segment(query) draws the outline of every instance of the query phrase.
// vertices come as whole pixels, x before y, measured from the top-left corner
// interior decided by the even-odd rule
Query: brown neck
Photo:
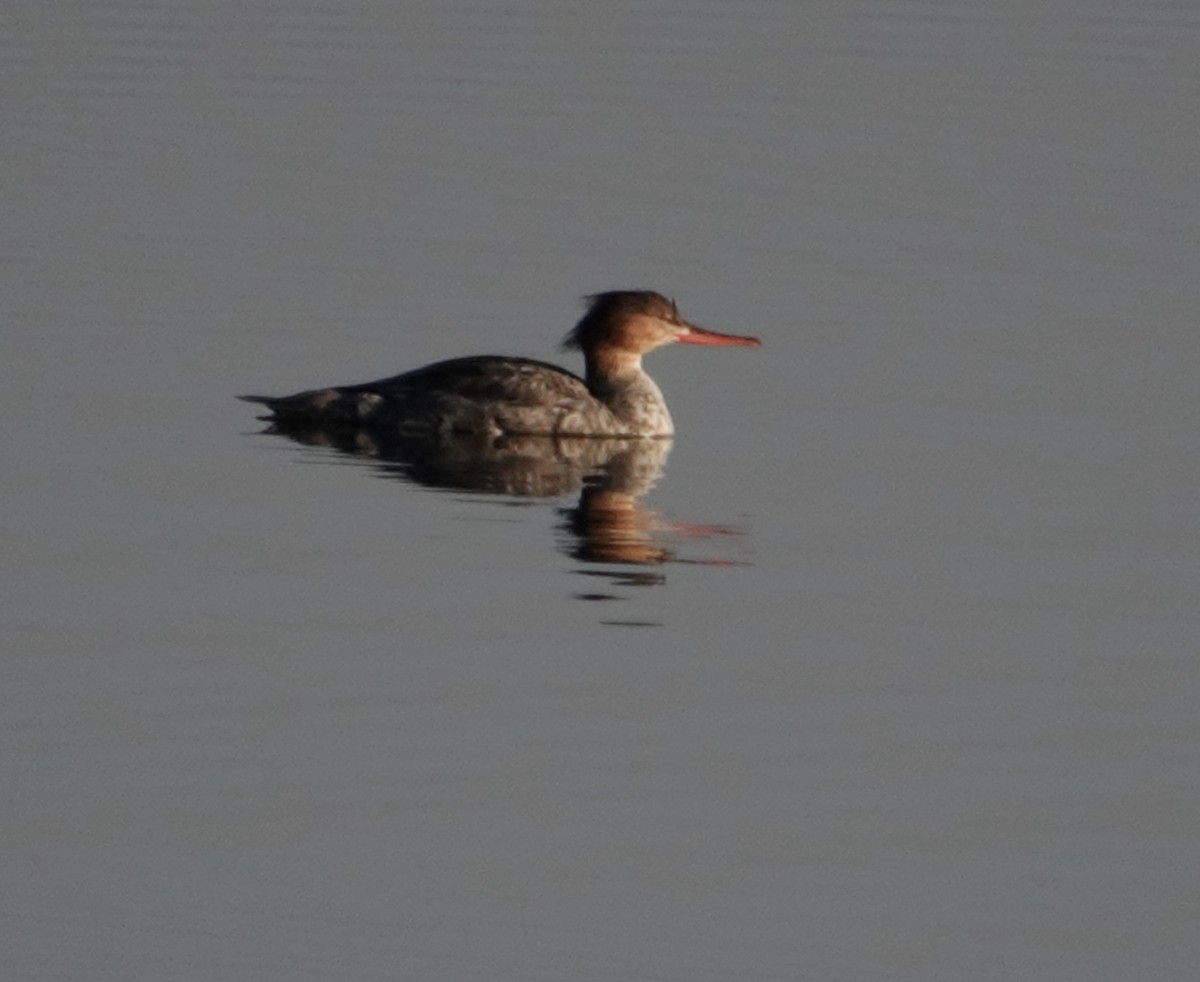
[[[633,378],[641,374],[641,359],[639,355],[618,349],[606,348],[585,353],[586,381],[590,389],[607,384]]]

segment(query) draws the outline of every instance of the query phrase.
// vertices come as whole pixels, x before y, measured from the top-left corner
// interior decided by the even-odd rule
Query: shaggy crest
[[[562,350],[585,350],[588,335],[612,321],[639,314],[655,317],[673,324],[681,322],[675,301],[653,291],[609,291],[583,297],[588,310],[575,327],[566,335],[561,344]]]

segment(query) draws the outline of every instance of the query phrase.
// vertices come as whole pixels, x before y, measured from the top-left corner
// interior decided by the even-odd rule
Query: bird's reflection
[[[640,502],[642,497],[661,479],[672,444],[670,439],[564,438],[521,436],[415,436],[376,430],[275,422],[266,431],[308,446],[334,449],[369,461],[378,473],[424,486],[527,498],[552,498],[578,493],[576,505],[561,509],[564,552],[584,564],[654,567],[678,560],[665,541],[673,528]],[[589,567],[578,572],[603,578],[613,586],[655,586],[666,581],[660,570],[602,570]],[[575,593],[580,600],[611,600],[616,596],[601,590]]]

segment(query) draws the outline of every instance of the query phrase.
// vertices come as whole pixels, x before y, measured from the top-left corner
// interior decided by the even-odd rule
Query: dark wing
[[[348,387],[342,391],[377,394],[387,399],[404,398],[416,395],[439,393],[456,396],[473,402],[515,405],[547,405],[563,400],[591,398],[582,378],[552,364],[530,359],[493,356],[477,356],[442,361],[396,376]]]
[[[492,407],[500,407],[503,413],[523,407],[567,407],[592,399],[582,378],[551,364],[530,359],[486,356],[445,360],[399,375],[360,384],[307,391],[284,397],[240,396],[244,400],[266,405],[277,419],[323,421],[333,423],[368,425],[397,422],[423,428],[487,428],[484,418]]]

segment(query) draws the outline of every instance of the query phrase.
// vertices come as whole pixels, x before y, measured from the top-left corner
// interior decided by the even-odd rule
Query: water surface
[[[3,392],[6,501],[1,929],[9,974],[23,979],[912,979],[1189,979],[1194,972],[1198,531],[1196,499],[1198,13],[1167,1],[1035,11],[941,3],[599,5],[579,11],[523,0],[503,4],[65,3],[16,3],[4,33]],[[429,480],[406,464],[265,435],[235,394],[365,380],[452,355],[493,352],[552,359],[586,292],[624,287],[661,289],[700,325],[764,337],[761,351],[664,351],[650,357],[680,431],[668,454],[596,505],[581,474],[557,470],[539,487]]]

